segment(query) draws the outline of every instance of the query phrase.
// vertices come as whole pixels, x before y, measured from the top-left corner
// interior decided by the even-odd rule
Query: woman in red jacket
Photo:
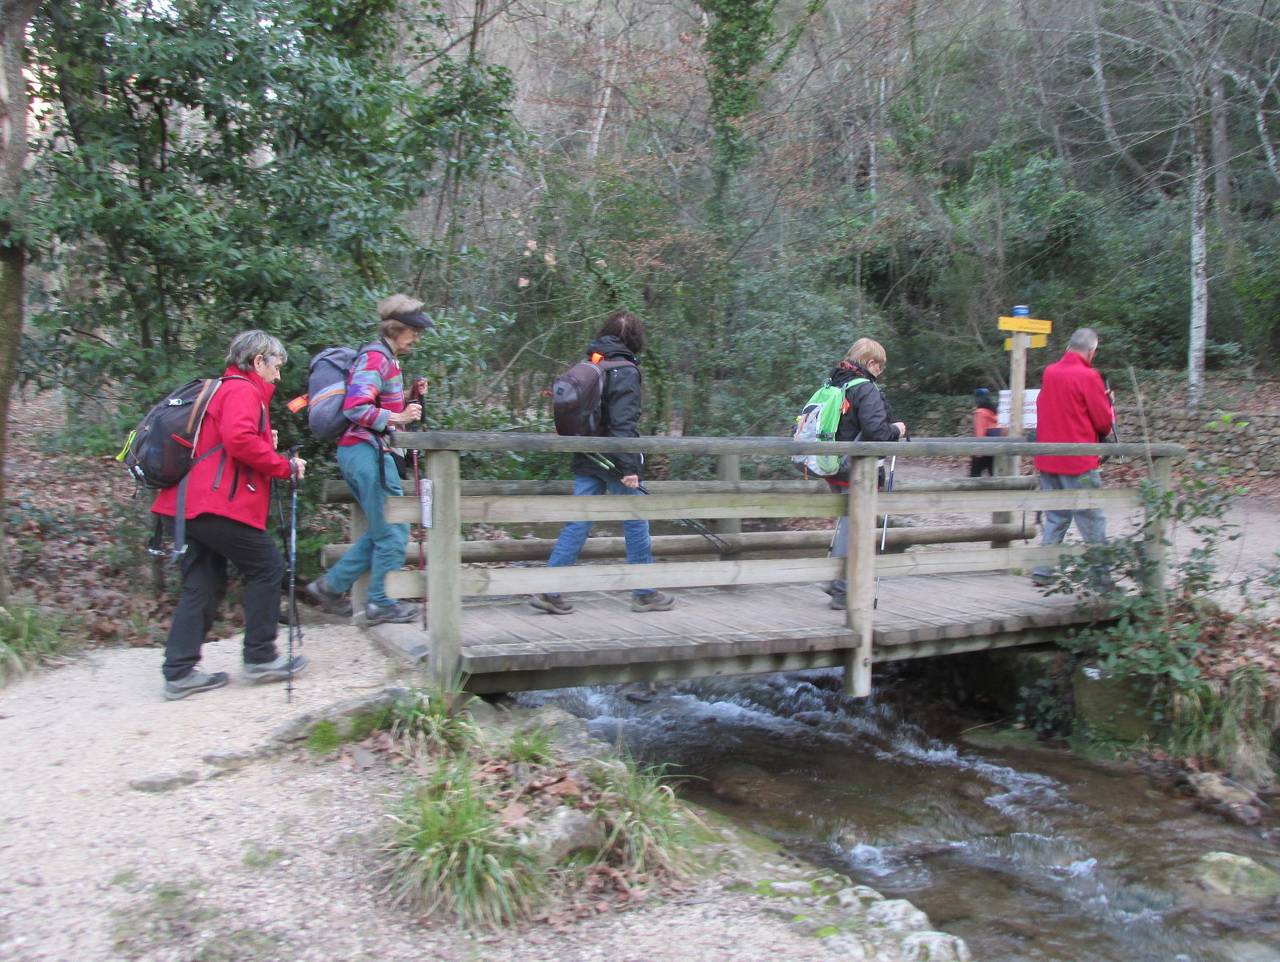
[[[245,580],[243,602],[245,621],[243,652],[245,677],[252,682],[281,680],[305,667],[306,658],[281,656],[275,647],[284,559],[266,528],[272,478],[304,477],[306,463],[300,458],[289,459],[277,454],[267,409],[287,354],[279,339],[253,329],[237,335],[229,347],[225,372],[201,423],[185,495],[186,551],[181,555],[182,590],[167,639],[163,666],[165,699],[173,700],[227,685],[227,672],[203,672],[199,667],[201,649],[227,587],[227,562],[234,564]],[[177,514],[177,488],[160,491],[151,510],[171,520]]]

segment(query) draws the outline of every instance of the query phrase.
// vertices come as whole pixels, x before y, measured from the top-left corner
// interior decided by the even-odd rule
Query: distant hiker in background
[[[238,334],[231,342],[222,379],[205,412],[192,455],[194,462],[185,480],[185,548],[179,559],[183,585],[166,642],[163,667],[165,699],[176,700],[228,684],[227,672],[206,673],[199,668],[201,650],[227,588],[227,562],[234,565],[244,578],[243,604],[245,625],[243,645],[243,673],[250,682],[283,680],[307,666],[304,656],[279,655],[275,645],[285,561],[273,538],[265,532],[272,478],[302,480],[307,462],[278,454],[267,408],[288,355],[279,339],[255,329]],[[162,489],[151,507],[155,514],[172,519],[177,514],[178,486]]]
[[[365,613],[369,624],[411,622],[420,615],[420,606],[387,597],[385,586],[386,575],[403,567],[409,535],[408,523],[389,524],[385,517],[386,497],[403,495],[397,464],[388,444],[388,431],[419,421],[423,413],[420,402],[406,402],[403,375],[398,358],[411,350],[434,324],[422,311],[423,302],[398,293],[379,302],[377,339],[366,346],[355,360],[342,409],[350,425],[338,441],[337,460],[344,479],[367,518],[368,529],[328,572],[305,587],[308,596],[326,610],[343,613],[350,610],[344,596],[366,571],[371,572]],[[419,397],[427,391],[425,378],[415,382],[410,397]]]
[[[604,368],[600,399],[599,437],[638,437],[642,405],[641,374],[637,362],[647,343],[643,325],[638,317],[620,309],[608,317],[587,349],[587,360],[602,367],[608,362],[618,362]],[[619,453],[604,455],[574,453],[571,464],[574,477],[574,495],[639,495],[643,465],[642,455]],[[546,565],[550,568],[574,565],[593,525],[588,521],[575,521],[564,524]],[[653,562],[648,521],[637,519],[623,522],[627,560],[631,564],[647,564]],[[631,609],[637,612],[666,611],[676,603],[671,595],[652,589],[637,589],[632,592]],[[551,614],[568,615],[574,608],[559,592],[534,595],[530,600],[532,607]]]
[[[974,436],[980,438],[1002,436],[1007,432],[998,426],[998,403],[986,387],[978,387],[975,392],[975,406],[972,414]],[[969,476],[973,478],[979,477],[983,474],[994,475],[994,456],[977,456],[971,458]]]
[[[890,407],[876,381],[887,367],[887,355],[882,345],[869,338],[861,338],[855,342],[830,374],[830,383],[835,386],[846,386],[846,407],[842,413],[835,437],[835,441],[899,441],[907,436],[907,425],[900,421],[893,421]],[[837,523],[829,557],[844,558],[848,552],[849,523],[847,514],[842,514]],[[844,610],[847,606],[847,584],[843,578],[836,578],[825,589],[831,597],[830,608]],[[839,473],[825,478],[832,491],[848,492],[849,472],[846,465]]]
[[[1072,333],[1067,350],[1059,361],[1046,367],[1037,401],[1037,443],[1095,443],[1112,432],[1114,421],[1112,397],[1092,363],[1098,349],[1098,336],[1091,328],[1081,328]],[[1095,489],[1102,487],[1097,455],[1037,455],[1034,460],[1040,474],[1040,490]],[[1106,541],[1105,517],[1101,509],[1046,510],[1041,545],[1050,546],[1062,543],[1073,519],[1085,542],[1097,545]],[[1033,570],[1032,579],[1035,584],[1048,585],[1053,579],[1053,566],[1041,565]],[[1099,572],[1098,581],[1103,584],[1109,576]]]

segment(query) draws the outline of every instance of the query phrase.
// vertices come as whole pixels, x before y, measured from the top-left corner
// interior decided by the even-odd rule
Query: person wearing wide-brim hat
[[[422,404],[407,399],[399,358],[408,353],[434,324],[422,310],[424,302],[400,293],[382,300],[378,306],[378,338],[362,349],[353,366],[342,411],[351,424],[338,441],[337,458],[341,473],[367,518],[368,529],[325,575],[305,587],[306,594],[327,610],[348,614],[350,607],[343,597],[366,571],[370,574],[365,614],[370,624],[411,622],[419,616],[420,606],[388,597],[385,586],[387,574],[403,567],[410,525],[388,523],[385,516],[386,497],[403,495],[397,466],[387,441],[388,431],[421,420]],[[420,397],[426,392],[426,379],[417,379],[408,397]]]

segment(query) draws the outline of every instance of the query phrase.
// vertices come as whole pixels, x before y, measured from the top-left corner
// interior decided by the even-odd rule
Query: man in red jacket
[[[1072,333],[1067,350],[1059,361],[1046,367],[1037,403],[1037,441],[1047,443],[1095,443],[1111,432],[1114,419],[1112,402],[1101,375],[1091,366],[1099,344],[1096,332],[1088,328],[1081,328]],[[1042,490],[1101,488],[1098,455],[1042,455],[1034,457]],[[1100,509],[1046,511],[1041,543],[1045,546],[1061,544],[1073,518],[1084,541],[1095,544],[1105,542],[1105,516]],[[1038,584],[1048,584],[1053,578],[1053,567],[1043,565],[1033,570],[1032,579]]]

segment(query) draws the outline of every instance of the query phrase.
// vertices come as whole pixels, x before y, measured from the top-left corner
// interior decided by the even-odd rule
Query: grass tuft
[[[390,730],[392,735],[403,743],[413,753],[432,755],[449,755],[463,752],[480,742],[479,731],[464,710],[471,696],[462,691],[451,689],[429,691],[419,690],[396,702],[390,713]]]
[[[394,815],[395,835],[386,848],[390,874],[388,889],[398,904],[408,904],[426,913],[448,913],[467,925],[494,928],[526,918],[544,896],[546,881],[534,855],[515,841],[487,805],[488,795],[474,783],[470,762],[463,760],[438,768],[429,782]]]
[[[61,619],[47,614],[37,608],[19,603],[0,609],[0,686],[40,664],[47,663],[60,653],[66,644],[60,634]]]
[[[544,729],[536,727],[515,732],[511,737],[507,747],[507,757],[514,762],[540,765],[551,764],[554,760],[552,749],[552,741],[550,733]]]
[[[1271,728],[1265,716],[1264,675],[1256,666],[1245,666],[1234,671],[1226,682],[1209,682],[1175,693],[1172,703],[1173,725],[1173,748],[1178,753],[1211,765],[1247,785],[1254,786],[1266,784],[1274,779],[1271,752]]]
[[[608,834],[604,851],[611,864],[641,874],[664,873],[676,877],[684,876],[690,867],[688,853],[693,850],[693,827],[690,813],[680,805],[664,766],[642,766],[627,758],[623,763],[596,766],[589,775],[601,794],[591,813],[606,825]]]

